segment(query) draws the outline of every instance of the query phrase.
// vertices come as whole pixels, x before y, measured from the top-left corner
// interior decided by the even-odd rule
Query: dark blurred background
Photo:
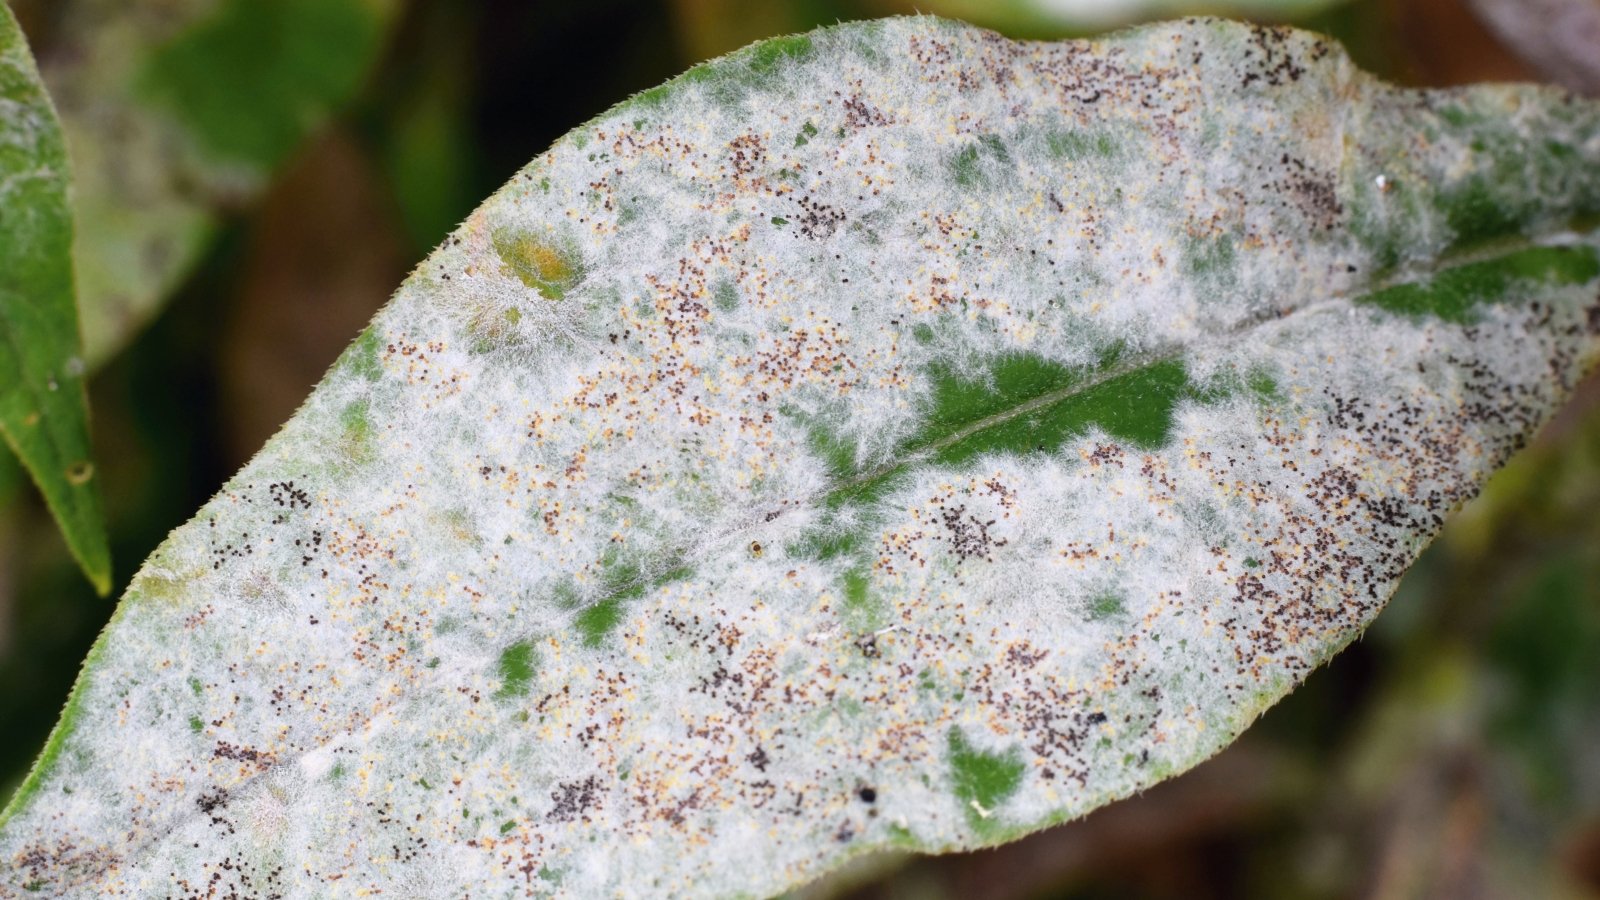
[[[1373,628],[1218,757],[1138,797],[998,850],[934,858],[880,857],[861,862],[803,893],[864,898],[1600,897],[1600,381],[1591,378],[1576,401],[1430,548]],[[415,1],[401,5],[355,98],[299,146],[262,195],[223,210],[220,231],[160,315],[93,377],[90,400],[120,590],[137,566],[289,417],[325,369],[416,263],[477,203],[558,136],[632,93],[754,39],[844,20],[913,11],[898,0],[592,0],[582,3]],[[88,647],[114,607],[78,575],[37,498],[27,491],[0,507],[0,793],[7,797],[46,738]],[[1539,80],[1542,73],[1494,35],[1463,0],[1350,0],[1301,17],[1297,23],[1335,34],[1363,66],[1401,84],[1440,86],[1488,80]],[[1020,37],[1054,37],[1089,29],[1030,11],[1022,0],[919,3],[923,11],[952,11]],[[54,17],[45,3],[15,4],[41,58],[49,54]]]

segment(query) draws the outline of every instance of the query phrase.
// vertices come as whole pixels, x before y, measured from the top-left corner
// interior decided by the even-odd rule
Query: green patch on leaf
[[[483,541],[482,535],[476,525],[476,518],[467,507],[458,506],[442,510],[437,513],[437,521],[443,525],[450,538],[463,544],[476,547],[482,545]]]
[[[897,824],[890,824],[887,829],[889,846],[894,848],[910,850],[916,850],[921,848],[921,844],[911,830]]]
[[[831,510],[841,510],[849,507],[869,508],[875,505],[882,497],[905,479],[908,470],[903,466],[896,466],[847,481],[830,491],[823,502]]]
[[[1219,237],[1207,239],[1191,238],[1185,243],[1183,257],[1184,269],[1189,275],[1208,283],[1227,283],[1237,272],[1238,257],[1234,239],[1226,234]]]
[[[1474,96],[1438,110],[1450,140],[1471,148],[1470,163],[1445,176],[1430,204],[1441,213],[1452,235],[1452,248],[1458,251],[1491,245],[1498,241],[1517,239],[1541,224],[1564,220],[1573,230],[1588,230],[1600,212],[1600,179],[1593,176],[1594,166],[1582,163],[1578,150],[1569,140],[1530,133],[1506,115],[1505,105]],[[1580,113],[1568,123],[1578,127],[1567,134],[1580,140],[1587,126]]]
[[[836,522],[826,519],[816,527],[807,530],[801,537],[785,548],[788,554],[802,559],[827,560],[854,554],[868,544],[868,535],[865,529],[858,527],[845,527]],[[859,500],[861,496],[840,491],[838,503],[841,507],[847,503]],[[829,501],[835,500],[830,494]]]
[[[918,443],[938,443],[935,459],[953,465],[989,452],[1021,454],[1049,451],[1097,426],[1114,438],[1147,450],[1165,445],[1172,427],[1177,403],[1190,394],[1190,381],[1180,360],[1163,360],[1094,382],[1037,358],[1019,357],[996,364],[993,381],[966,381],[954,378],[941,382],[933,418],[936,438],[925,437]],[[1052,378],[1060,378],[1054,390],[1048,387]]]
[[[526,694],[533,679],[536,663],[536,652],[531,642],[522,641],[511,645],[503,650],[498,660],[498,673],[502,684],[495,695],[498,700]]]
[[[1179,400],[1213,402],[1232,392],[1220,387],[1202,390],[1192,384],[1181,360],[1163,360],[1108,376],[1072,369],[1032,354],[1013,354],[996,359],[979,375],[962,377],[940,367],[933,370],[934,402],[922,428],[898,449],[902,459],[927,451],[940,464],[956,465],[984,453],[1030,454],[1050,451],[1096,427],[1141,449],[1156,449],[1167,443]],[[814,426],[809,429],[813,451],[823,457],[839,484],[824,499],[830,509],[871,506],[905,476],[905,462],[861,474],[851,450],[828,430]],[[1099,372],[1115,366],[1121,352],[1115,348],[1104,354]]]
[[[999,824],[993,817],[1002,803],[1013,795],[1020,787],[1025,768],[1020,749],[1014,748],[1003,754],[990,753],[972,746],[960,729],[952,727],[948,733],[947,760],[955,795],[970,826],[981,835],[999,831]]]
[[[853,444],[839,436],[832,428],[818,421],[812,420],[807,423],[807,437],[812,452],[824,460],[829,472],[835,477],[842,478],[854,475],[857,471],[856,450]]]
[[[780,62],[791,60],[798,61],[809,57],[814,50],[812,39],[807,35],[796,35],[775,37],[755,44],[748,51],[748,66],[753,73],[765,76],[777,68]]]
[[[583,593],[574,579],[570,576],[565,576],[556,582],[551,589],[552,600],[559,608],[567,610],[576,609],[581,605],[583,598]]]
[[[1476,178],[1461,188],[1447,195],[1445,209],[1447,223],[1454,233],[1458,246],[1471,246],[1491,239],[1513,234],[1519,229],[1522,218],[1521,211],[1508,206],[1502,191],[1496,190],[1487,178]]]
[[[346,405],[341,411],[339,419],[342,431],[340,449],[344,457],[359,464],[370,462],[374,454],[373,443],[373,428],[371,418],[369,400],[356,400]]]
[[[581,611],[575,619],[575,624],[585,646],[593,648],[601,646],[607,636],[620,624],[629,603],[664,585],[685,579],[693,573],[689,567],[677,567],[653,576],[647,576],[638,562],[623,558],[618,554],[610,553],[601,561],[601,599]]]
[[[601,646],[604,642],[606,636],[618,626],[622,619],[625,598],[618,596],[611,596],[603,599],[583,610],[575,619],[575,624],[585,646],[593,648]]]
[[[1075,161],[1094,159],[1107,159],[1115,157],[1118,152],[1117,142],[1107,131],[1092,131],[1074,130],[1072,131],[1052,131],[1045,138],[1050,153],[1053,157]]]
[[[1126,610],[1126,600],[1119,592],[1107,590],[1096,595],[1090,601],[1088,609],[1089,618],[1094,621],[1104,620],[1118,617],[1124,614]]]
[[[855,446],[818,417],[786,407],[779,411],[799,422],[805,430],[810,451],[823,461],[830,476],[838,486],[825,497],[826,506],[835,510],[852,505],[869,505],[894,484],[900,473],[895,469],[863,477]],[[840,529],[829,526],[814,530],[805,540],[815,545],[816,552],[802,551],[804,555],[829,558],[845,548],[855,546],[858,536],[853,529]]]
[[[1283,396],[1276,378],[1268,371],[1257,367],[1246,374],[1246,385],[1250,392],[1260,401],[1264,403],[1280,402]]]
[[[601,589],[604,594],[613,596],[618,595],[629,597],[642,593],[644,586],[641,562],[612,547],[608,547],[599,564]]]
[[[1465,128],[1484,123],[1482,111],[1458,105],[1444,105],[1437,110],[1437,114],[1447,123],[1457,128]]]
[[[1081,382],[1084,375],[1036,355],[1018,354],[996,359],[978,377],[961,377],[941,368],[934,370],[934,405],[928,420],[930,431],[925,432],[913,444],[932,443],[940,435],[1006,412],[1018,405]]]
[[[846,571],[842,577],[843,596],[841,619],[846,627],[853,632],[871,632],[883,627],[889,616],[889,605],[883,597],[873,591],[870,567],[861,565]]]
[[[977,183],[979,174],[977,165],[979,152],[977,146],[968,146],[957,153],[951,162],[951,174],[957,184],[963,187],[969,187]]]
[[[1069,390],[1085,382],[1088,373],[1081,370],[1073,370],[1040,356],[1020,353],[993,359],[977,375],[962,377],[943,367],[936,367],[931,373],[934,389],[933,405],[924,429],[910,444],[915,447],[928,446],[973,424],[1014,411],[1019,407],[1058,391]],[[1114,354],[1106,364],[1114,362]]]
[[[1450,322],[1466,324],[1474,321],[1477,308],[1485,304],[1515,300],[1514,287],[1519,284],[1553,286],[1582,284],[1600,276],[1600,253],[1588,246],[1529,247],[1492,259],[1446,269],[1427,281],[1395,286],[1357,298],[1355,302],[1409,317],[1431,316]]]
[[[979,135],[976,143],[967,146],[957,153],[950,163],[951,176],[959,187],[971,188],[987,182],[992,174],[1001,165],[1010,165],[1010,154],[1000,137],[993,134]]]
[[[735,104],[749,91],[771,85],[780,77],[786,63],[800,62],[812,55],[814,47],[810,35],[794,35],[774,38],[759,42],[715,60],[696,66],[662,85],[638,93],[618,109],[631,107],[651,111],[664,107],[679,92],[690,85],[707,85],[716,101],[726,104]]]
[[[379,356],[381,347],[381,339],[377,332],[377,326],[370,324],[344,352],[334,367],[347,370],[354,375],[367,381],[377,381],[382,375],[382,368]]]

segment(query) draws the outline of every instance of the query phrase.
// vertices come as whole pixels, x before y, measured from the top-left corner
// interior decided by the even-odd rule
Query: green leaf
[[[0,8],[0,435],[32,476],[80,566],[101,595],[110,591],[110,556],[91,457],[72,267],[72,221],[68,207],[69,169],[60,127],[23,36],[9,8]]]
[[[77,269],[86,358],[92,370],[120,349],[155,314],[209,247],[223,216],[254,199],[301,142],[356,93],[396,14],[395,0],[137,0],[109,5],[77,0],[62,3],[51,54],[41,59],[46,81],[57,101],[75,166],[74,210],[79,231]]]
[[[88,662],[63,720],[0,828],[8,886],[63,893],[277,890],[290,895],[389,894],[763,895],[878,848],[941,850],[992,844],[1083,813],[1195,765],[1366,627],[1439,527],[1553,412],[1600,356],[1600,105],[1536,87],[1410,92],[1379,85],[1317,36],[1203,20],[1142,28],[1093,43],[1020,44],[953,22],[918,17],[849,25],[738,52],[624,103],[558,141],[477,210],[411,277],[282,432],[143,567]]]

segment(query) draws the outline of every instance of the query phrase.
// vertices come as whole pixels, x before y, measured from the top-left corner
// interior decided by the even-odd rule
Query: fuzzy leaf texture
[[[69,166],[60,126],[13,13],[0,3],[0,436],[29,472],[60,527],[70,551],[101,595],[110,591],[110,555],[90,454],[88,418],[73,277],[73,226],[68,204]]]
[[[1424,544],[1600,359],[1600,106],[1545,88],[1402,91],[1374,82],[1318,36],[1204,20],[1150,26],[1089,43],[1029,44],[935,18],[860,23],[755,45],[636,97],[568,135],[513,178],[421,265],[280,434],[142,568],[88,662],[60,726],[0,831],[6,892],[138,897],[210,890],[293,896],[763,896],[876,848],[939,850],[993,844],[1084,813],[1202,761],[1370,622]]]

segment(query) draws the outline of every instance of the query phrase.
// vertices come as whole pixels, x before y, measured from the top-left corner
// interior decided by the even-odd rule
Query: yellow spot
[[[564,252],[551,244],[543,242],[533,236],[502,231],[493,236],[493,246],[503,262],[502,272],[516,277],[526,285],[537,290],[549,300],[561,300],[567,289],[576,283],[581,273],[572,253]]]

